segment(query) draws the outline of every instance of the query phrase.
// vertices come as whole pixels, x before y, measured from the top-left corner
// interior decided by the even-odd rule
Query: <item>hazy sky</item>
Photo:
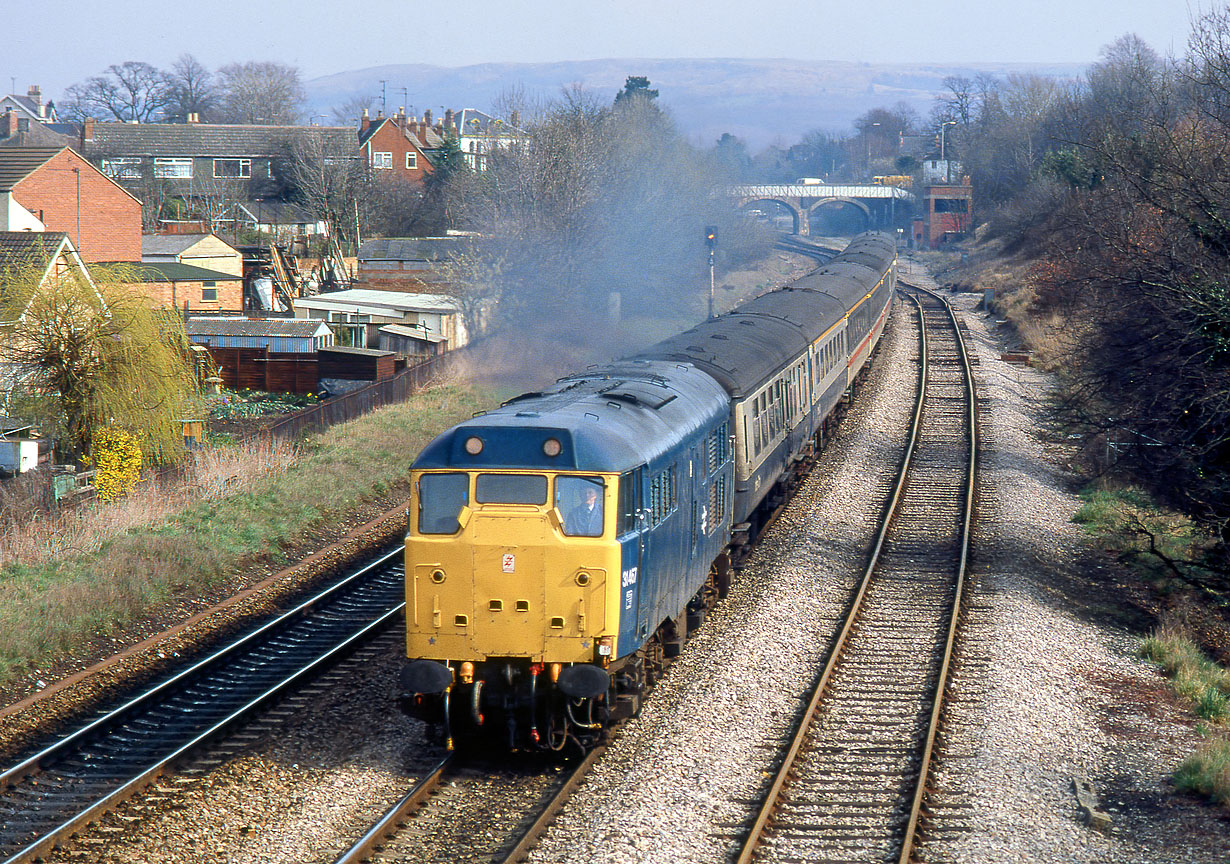
[[[275,60],[298,65],[306,78],[385,64],[420,62],[433,65],[462,66],[486,62],[533,62],[609,58],[741,57],[884,62],[898,61],[952,63],[987,61],[1086,62],[1095,59],[1102,44],[1133,31],[1162,53],[1183,53],[1192,15],[1221,5],[1205,0],[918,0],[794,0],[571,0],[432,0],[247,0],[243,2],[170,2],[159,0],[6,0],[6,39],[0,67],[0,89],[39,83],[46,95],[56,99],[64,87],[120,62],[139,59],[164,68],[186,51],[211,68],[238,60]]]

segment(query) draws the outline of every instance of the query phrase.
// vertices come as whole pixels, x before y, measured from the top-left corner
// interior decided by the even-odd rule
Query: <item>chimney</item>
[[[427,126],[432,126],[432,111],[426,108],[423,119]]]
[[[11,108],[7,108],[0,123],[0,138],[9,138],[13,136],[17,133],[17,128],[16,117]]]
[[[404,132],[406,120],[405,110],[404,106],[399,106],[396,114],[393,118],[396,126]]]
[[[519,111],[513,110],[510,116],[510,125],[515,128],[520,128],[520,120]]]
[[[88,117],[84,119],[82,126],[82,141],[83,145],[89,142],[92,142],[94,138],[94,133],[95,119],[92,117]]]
[[[451,109],[446,109],[444,117],[444,128],[450,133],[454,131],[455,121],[455,112]]]
[[[370,127],[371,123],[368,108],[363,109],[360,126],[360,134],[365,133]]]
[[[40,117],[45,117],[45,110],[41,100],[41,88],[37,85],[31,85],[28,89],[28,97],[35,105],[37,112]]]

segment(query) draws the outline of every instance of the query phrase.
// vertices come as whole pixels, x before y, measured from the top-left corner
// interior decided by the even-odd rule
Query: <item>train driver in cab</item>
[[[582,499],[580,503],[570,509],[565,519],[564,526],[565,533],[570,536],[579,536],[598,537],[603,533],[603,507],[599,495],[600,488],[591,482],[587,482],[582,491]]]

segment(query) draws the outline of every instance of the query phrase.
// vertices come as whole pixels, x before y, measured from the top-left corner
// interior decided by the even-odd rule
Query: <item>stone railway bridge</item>
[[[732,191],[741,209],[755,208],[760,204],[787,211],[793,219],[793,234],[808,236],[813,218],[828,210],[852,212],[862,218],[863,230],[895,226],[900,219],[910,216],[916,199],[912,192],[894,186],[871,184],[836,184],[802,183],[781,185],[749,185],[733,187]],[[762,206],[757,209],[767,210],[771,208]]]

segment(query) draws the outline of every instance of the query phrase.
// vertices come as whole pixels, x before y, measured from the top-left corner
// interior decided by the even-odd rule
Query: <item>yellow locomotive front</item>
[[[406,545],[406,655],[412,659],[402,676],[404,706],[416,715],[442,725],[447,739],[494,736],[510,747],[562,748],[568,739],[591,739],[605,723],[611,681],[605,669],[614,653],[619,624],[620,546],[615,540],[618,504],[618,476],[610,474],[495,469],[491,470],[416,470],[411,473],[414,486]]]

